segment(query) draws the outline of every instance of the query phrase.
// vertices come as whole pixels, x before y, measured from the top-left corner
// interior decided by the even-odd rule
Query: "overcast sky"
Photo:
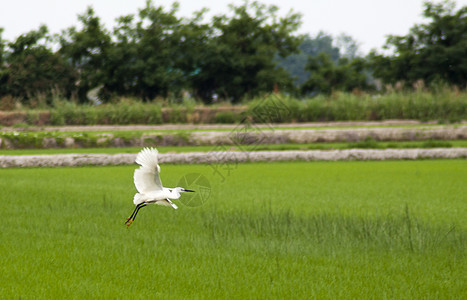
[[[341,33],[346,33],[359,42],[361,51],[366,54],[372,48],[381,49],[387,34],[405,35],[414,24],[422,22],[423,0],[289,0],[285,1],[273,0],[261,0],[260,3],[277,5],[280,9],[280,14],[284,15],[291,9],[302,14],[302,24],[299,33],[308,33],[313,36],[321,30],[336,36]],[[115,18],[124,15],[135,13],[145,6],[146,0],[35,0],[0,0],[0,27],[4,28],[3,38],[10,41],[14,40],[19,35],[38,28],[41,23],[47,25],[51,33],[58,33],[63,29],[78,24],[76,15],[84,12],[88,6],[92,6],[107,28],[111,29],[115,24]],[[227,12],[229,3],[242,4],[243,0],[180,0],[179,16],[190,17],[193,12],[205,7],[210,10],[209,16]],[[156,0],[152,2],[157,6],[162,5],[168,9],[173,1],[167,0]],[[456,0],[457,8],[467,5],[467,0]]]

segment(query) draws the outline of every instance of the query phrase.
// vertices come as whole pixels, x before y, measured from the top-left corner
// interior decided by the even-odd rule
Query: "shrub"
[[[241,115],[237,113],[231,112],[217,112],[215,116],[214,123],[224,124],[228,124],[237,123],[241,121]]]

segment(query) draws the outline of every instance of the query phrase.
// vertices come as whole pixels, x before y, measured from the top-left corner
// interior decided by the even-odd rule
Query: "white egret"
[[[134,171],[134,183],[138,193],[135,194],[133,201],[136,207],[130,217],[127,218],[126,225],[130,226],[135,219],[137,214],[141,208],[149,204],[155,204],[169,206],[175,209],[179,208],[169,199],[176,199],[180,198],[182,192],[195,192],[181,187],[169,188],[163,187],[159,175],[160,171],[160,167],[158,164],[158,151],[154,148],[145,148],[138,153],[135,162],[141,166]]]

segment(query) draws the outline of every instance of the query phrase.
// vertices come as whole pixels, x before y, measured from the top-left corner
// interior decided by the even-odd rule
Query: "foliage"
[[[386,48],[393,50],[395,54],[389,55],[379,54],[374,51],[368,56],[373,68],[375,77],[382,79],[386,83],[394,83],[400,81],[411,83],[422,80],[429,85],[443,82],[464,87],[467,81],[467,5],[456,11],[454,1],[444,1],[438,4],[431,2],[425,2],[423,15],[430,22],[412,27],[407,35],[403,36],[389,35],[386,44]]]
[[[392,119],[421,120],[421,121],[436,120],[443,122],[458,122],[467,119],[467,93],[460,93],[454,89],[440,89],[436,93],[424,91],[401,92],[395,91],[381,95],[374,95],[358,92],[349,93],[335,92],[328,95],[320,95],[310,98],[300,99],[281,94],[275,94],[263,97],[258,97],[248,100],[246,106],[229,106],[227,111],[223,108],[200,106],[188,106],[184,103],[164,107],[157,101],[145,103],[133,99],[122,99],[118,102],[100,105],[92,105],[78,104],[66,101],[58,102],[47,111],[32,109],[17,111],[0,115],[0,124],[11,126],[15,123],[25,123],[29,125],[83,125],[106,124],[150,124],[173,123],[236,123],[247,117],[256,123],[310,122],[325,121],[385,120]],[[14,99],[9,99],[10,104],[14,106]]]
[[[241,120],[241,114],[237,114],[232,112],[217,112],[215,116],[214,123],[221,124],[225,123],[226,124],[232,124],[239,123]]]
[[[108,104],[99,106],[85,105],[78,105],[71,103],[67,103],[58,106],[51,111],[50,121],[51,125],[84,125],[107,124],[119,124],[123,125],[128,124],[158,124],[162,123],[162,116],[161,105],[153,103],[149,104],[144,104],[140,102],[123,101],[117,104]]]
[[[447,0],[438,4],[425,2],[424,16],[430,21],[425,24],[415,25],[406,36],[389,36],[386,43],[387,53],[381,54],[374,51],[364,58],[360,57],[357,42],[345,34],[333,37],[321,31],[314,37],[296,35],[301,22],[301,14],[291,11],[284,16],[279,16],[278,7],[245,0],[240,5],[230,5],[230,11],[205,20],[205,8],[188,18],[177,17],[178,3],[174,3],[168,11],[148,1],[138,13],[121,16],[112,30],[106,29],[91,6],[78,17],[78,26],[71,27],[54,36],[49,34],[45,26],[22,35],[12,42],[3,41],[0,27],[0,99],[15,98],[16,102],[36,107],[45,107],[59,97],[82,103],[111,103],[120,97],[137,98],[147,102],[163,99],[178,102],[185,98],[193,98],[208,104],[221,101],[236,103],[273,92],[280,92],[298,96],[330,95],[334,92],[372,91],[377,78],[386,84],[410,86],[422,82],[433,91],[445,85],[456,85],[463,89],[467,80],[467,6],[455,10],[454,2]],[[10,108],[11,101],[0,106]]]
[[[306,70],[310,71],[311,75],[302,86],[302,94],[329,94],[335,91],[339,91],[350,92],[354,90],[369,90],[369,85],[367,82],[367,77],[364,72],[365,68],[365,61],[361,58],[354,58],[352,61],[345,57],[340,59],[336,62],[332,61],[328,54],[322,53],[315,57],[310,57],[307,65],[306,66]]]
[[[359,49],[359,43],[356,41],[350,36],[344,33],[339,34],[335,40],[336,40],[336,47],[339,48],[340,57],[344,57],[350,60],[351,60],[360,56]]]
[[[278,65],[286,70],[294,78],[296,87],[301,85],[310,77],[310,72],[305,67],[310,57],[317,57],[319,54],[324,53],[328,54],[332,61],[337,61],[341,56],[340,49],[333,45],[333,37],[325,32],[320,31],[316,36],[312,37],[309,35],[305,35],[302,42],[298,47],[299,51],[298,53],[294,53],[284,58],[277,57]]]
[[[198,56],[203,50],[203,41],[207,34],[207,26],[199,23],[203,15],[203,11],[196,14],[195,18],[188,20],[179,19],[175,15],[178,8],[177,4],[173,5],[170,11],[165,12],[162,7],[155,7],[148,1],[146,7],[140,10],[137,19],[132,15],[120,17],[118,21],[118,26],[113,29],[116,40],[113,44],[106,60],[105,73],[106,77],[100,94],[105,100],[114,95],[139,97],[145,100],[151,100],[157,97],[167,97],[171,95],[180,96],[183,89],[188,87],[190,83],[190,75],[197,70]]]
[[[82,28],[79,31],[76,27],[72,27],[62,33],[59,38],[60,46],[59,54],[63,56],[66,60],[70,62],[73,67],[79,74],[79,83],[77,88],[78,98],[82,103],[87,101],[87,94],[90,90],[99,86],[105,80],[104,67],[111,43],[111,38],[109,34],[102,24],[99,17],[95,15],[94,11],[90,6],[84,14],[77,16]]]
[[[74,87],[74,83],[77,76],[76,70],[72,69],[61,56],[53,52],[49,43],[51,38],[48,34],[48,30],[46,26],[41,26],[37,31],[33,30],[26,34],[20,36],[13,42],[8,45],[11,50],[8,54],[7,58],[8,68],[3,70],[0,76],[0,80],[7,82],[3,87],[5,93],[18,98],[24,99],[27,101],[34,97],[46,96],[51,102],[52,96],[52,92],[61,94],[67,97],[71,97]]]
[[[217,97],[237,102],[244,97],[255,96],[261,93],[272,91],[276,85],[280,88],[290,88],[292,83],[286,72],[281,68],[277,68],[274,59],[276,55],[284,57],[296,51],[301,39],[292,35],[297,29],[300,23],[300,14],[289,13],[286,17],[281,18],[277,16],[278,7],[274,6],[266,6],[255,1],[251,3],[247,1],[241,6],[229,6],[234,16],[221,15],[213,18],[213,38],[208,44],[203,58],[200,65],[200,72],[193,79],[195,90],[195,94],[206,102],[210,101],[213,97]]]
[[[191,19],[177,18],[178,3],[173,4],[171,10],[167,12],[148,1],[143,9],[139,10],[137,17],[129,15],[118,18],[118,23],[111,33],[104,29],[91,7],[79,19],[82,29],[78,31],[74,26],[60,36],[60,54],[71,62],[80,75],[78,95],[81,101],[86,100],[89,91],[98,87],[100,100],[107,101],[116,96],[138,97],[147,101],[159,97],[180,97],[188,91],[208,104],[215,98],[220,98],[238,102],[242,97],[271,91],[276,84],[286,88],[291,86],[291,81],[286,72],[276,66],[274,59],[276,53],[284,57],[295,51],[301,39],[292,35],[300,23],[300,15],[292,13],[283,18],[276,17],[277,7],[246,1],[240,6],[230,6],[234,16],[221,15],[213,17],[212,25],[203,22],[205,10],[195,13]]]
[[[0,96],[6,95],[8,91],[7,92],[8,71],[7,67],[5,66],[6,54],[7,54],[5,50],[6,46],[6,42],[7,41],[3,40],[2,36],[4,29],[0,27]]]
[[[422,91],[414,92],[394,92],[376,96],[368,94],[345,93],[337,92],[328,96],[322,95],[302,100],[286,96],[273,95],[266,98],[258,98],[249,104],[249,115],[257,122],[264,122],[264,115],[271,115],[271,108],[278,113],[273,114],[275,119],[266,122],[288,122],[292,121],[299,122],[369,120],[408,119],[425,121],[434,120],[456,122],[466,119],[467,115],[467,94],[448,89],[444,89],[434,93]],[[272,106],[267,105],[268,101],[276,104]]]

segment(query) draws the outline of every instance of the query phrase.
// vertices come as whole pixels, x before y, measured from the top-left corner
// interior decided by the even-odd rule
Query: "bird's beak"
[[[184,192],[194,192],[196,191],[185,189]]]

